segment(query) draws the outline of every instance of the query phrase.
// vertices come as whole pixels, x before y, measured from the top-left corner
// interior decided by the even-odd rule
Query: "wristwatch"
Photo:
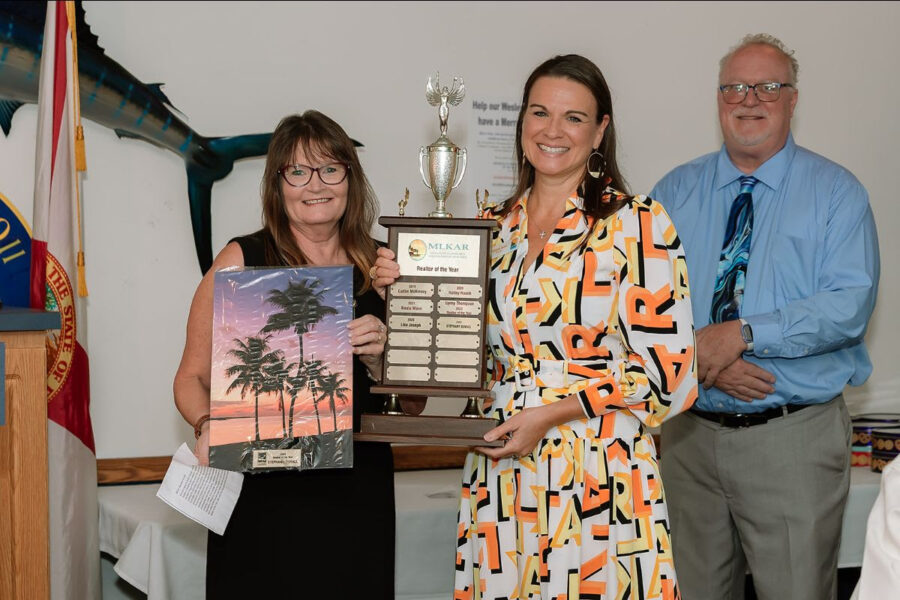
[[[753,352],[754,345],[752,329],[748,322],[744,318],[739,319],[741,326],[740,330],[742,339],[747,345],[746,352]]]

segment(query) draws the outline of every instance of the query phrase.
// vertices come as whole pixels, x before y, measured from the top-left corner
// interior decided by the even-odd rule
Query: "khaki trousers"
[[[670,518],[675,565],[683,600],[742,600],[746,568],[751,571],[759,600],[826,600],[836,598],[836,571],[843,513],[850,485],[850,419],[842,395],[832,400],[749,428],[726,428],[687,412],[664,424],[661,434],[661,472]]]

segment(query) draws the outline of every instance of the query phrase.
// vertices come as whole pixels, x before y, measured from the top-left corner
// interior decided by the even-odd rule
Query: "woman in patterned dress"
[[[499,227],[494,231],[487,325],[492,362],[492,404],[484,411],[503,422],[485,440],[509,437],[503,448],[476,448],[466,459],[459,515],[455,599],[679,599],[670,543],[668,519],[653,439],[646,430],[690,407],[697,395],[693,327],[683,248],[664,208],[648,197],[627,195],[617,165],[611,97],[601,71],[580,55],[557,56],[539,65],[526,82],[517,127],[516,155],[521,164],[516,191],[504,204],[488,209],[484,217],[497,219]],[[381,248],[376,265],[376,284],[390,284],[400,274],[391,252]]]

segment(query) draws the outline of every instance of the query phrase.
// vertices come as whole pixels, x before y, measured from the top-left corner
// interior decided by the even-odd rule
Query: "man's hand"
[[[698,378],[702,382],[704,389],[708,389],[714,385],[721,371],[733,363],[747,348],[747,344],[743,341],[740,331],[741,324],[737,319],[717,324],[711,324],[698,330],[696,335],[698,368]]]
[[[774,393],[775,377],[769,372],[739,357],[720,372],[714,384],[715,387],[732,396],[746,402],[750,402],[755,399],[763,399],[769,394]]]

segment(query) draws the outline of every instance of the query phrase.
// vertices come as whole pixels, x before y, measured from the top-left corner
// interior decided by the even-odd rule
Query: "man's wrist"
[[[742,339],[747,346],[745,352],[752,353],[754,348],[753,333],[750,324],[745,319],[741,318],[739,319],[740,325],[740,332]]]

